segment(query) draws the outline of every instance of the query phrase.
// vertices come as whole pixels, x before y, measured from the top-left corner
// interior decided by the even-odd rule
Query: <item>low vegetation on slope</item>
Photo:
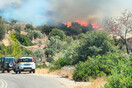
[[[19,24],[17,24],[18,26],[16,27],[16,22],[5,22],[1,17],[0,19],[0,39],[1,41],[4,37],[6,33],[9,33],[9,29],[12,33],[11,35],[10,33],[10,45],[6,46],[1,43],[0,46],[0,57],[5,56],[13,56],[17,58],[17,57],[24,56],[30,56],[34,57],[36,63],[38,68],[49,67],[50,71],[62,69],[64,67],[73,67],[74,69],[73,71],[72,69],[73,75],[73,79],[76,81],[90,81],[90,79],[94,79],[102,77],[108,78],[107,82],[104,87],[107,88],[131,88],[132,86],[132,74],[131,76],[132,71],[131,66],[132,57],[131,50],[132,52],[131,45],[127,40],[127,39],[122,36],[119,37],[121,38],[117,38],[117,36],[110,37],[108,31],[100,31],[92,28],[92,25],[90,24],[87,26],[82,26],[77,23],[72,23],[70,27],[67,27],[67,25],[61,24],[57,26],[53,26],[45,25],[37,27],[35,27],[31,24],[27,24],[23,27]],[[46,42],[39,41],[39,42],[32,44],[33,40],[39,38],[43,38],[46,33],[47,38]],[[34,45],[40,47],[39,50],[38,49],[34,50],[29,50],[24,47],[27,46],[32,46]],[[22,31],[26,32],[27,35],[25,35],[21,34],[21,30]],[[45,45],[43,48],[41,47],[42,43]],[[48,65],[43,62],[49,62],[49,64]]]
[[[15,36],[15,37],[20,43],[21,44],[25,46],[32,46],[33,44],[26,35],[24,35],[17,33],[12,34]]]

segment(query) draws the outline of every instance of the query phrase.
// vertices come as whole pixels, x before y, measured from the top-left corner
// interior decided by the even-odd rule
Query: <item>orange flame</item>
[[[98,23],[94,23],[92,24],[93,28],[98,29],[99,27]]]
[[[76,20],[73,22],[75,22],[81,25],[82,26],[86,26],[90,23],[87,21]]]
[[[71,26],[73,22],[80,24],[82,26],[88,26],[89,24],[89,22],[88,21],[76,20],[74,21],[69,22],[71,21],[68,22],[64,22],[62,23],[68,26],[66,27],[70,27]],[[103,30],[103,28],[100,28],[99,24],[96,22],[91,24],[93,25],[92,26],[94,29]]]
[[[68,26],[66,27],[70,27],[71,26],[73,22],[80,24],[82,26],[86,26],[90,23],[88,21],[76,20],[74,21],[68,22],[64,22],[62,23]]]

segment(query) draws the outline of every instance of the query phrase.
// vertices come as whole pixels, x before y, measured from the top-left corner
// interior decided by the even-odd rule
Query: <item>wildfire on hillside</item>
[[[72,24],[73,23],[77,23],[81,25],[82,26],[88,26],[89,25],[89,21],[77,20],[73,21],[64,22],[62,23],[68,26],[66,27],[70,27]],[[94,29],[103,30],[103,28],[101,28],[97,22],[93,23],[92,22],[92,26]]]

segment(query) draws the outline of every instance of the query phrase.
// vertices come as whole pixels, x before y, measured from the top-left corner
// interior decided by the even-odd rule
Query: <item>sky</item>
[[[132,0],[0,0],[0,16],[2,16],[6,21],[10,21],[13,19],[18,21],[21,22],[29,23],[37,26],[45,24],[53,24],[65,22],[71,21],[79,19],[86,21],[95,22],[102,22],[104,19],[116,16],[118,16],[126,9],[132,11]]]

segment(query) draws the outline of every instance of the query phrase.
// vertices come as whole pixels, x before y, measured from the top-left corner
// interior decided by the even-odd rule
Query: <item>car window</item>
[[[0,58],[0,62],[3,62],[4,58],[2,58],[4,57]]]
[[[14,58],[7,58],[6,57],[5,62],[14,62]]]
[[[24,62],[32,62],[32,59],[28,58],[23,58],[25,59],[21,59],[23,63]]]

